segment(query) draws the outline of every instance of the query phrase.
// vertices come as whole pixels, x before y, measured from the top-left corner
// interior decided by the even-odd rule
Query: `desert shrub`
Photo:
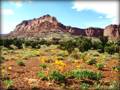
[[[120,66],[116,66],[112,67],[112,69],[116,71],[120,71]]]
[[[81,37],[79,38],[75,38],[76,43],[75,41],[77,48],[78,46],[79,50],[83,52],[83,51],[87,51],[87,50],[91,49],[92,45],[91,39]]]
[[[59,51],[57,55],[63,57],[68,56],[68,52],[66,51],[60,50],[62,51]]]
[[[102,42],[98,39],[92,39],[92,47],[93,49],[97,49],[98,50],[102,48]]]
[[[82,37],[78,37],[67,41],[64,41],[60,43],[60,47],[59,48],[66,50],[70,53],[75,49],[73,48],[78,48],[79,50],[83,52],[83,51],[87,51],[87,50],[91,49],[92,45],[92,43],[90,39]]]
[[[9,46],[12,45],[13,45],[20,49],[21,47],[22,49],[22,45],[23,41],[22,39],[18,39],[14,38],[15,39],[3,39],[3,46],[8,48],[11,49],[13,49]]]
[[[25,42],[21,39],[15,39],[17,38],[13,39],[13,43],[17,48],[21,49],[22,47],[22,43]]]
[[[43,71],[39,71],[37,74],[37,76],[43,80],[48,80],[48,79],[44,72]]]
[[[41,39],[43,40],[40,40],[39,44],[40,42],[40,45],[49,45],[49,41],[48,43],[45,39]]]
[[[8,80],[4,80],[4,83],[7,89],[11,89],[13,85],[13,81],[9,79]]]
[[[106,51],[104,52],[108,52],[110,54],[119,53],[120,51],[119,41],[117,42],[108,42],[105,46],[104,50]]]
[[[8,47],[6,48],[10,48],[10,45],[13,44],[13,40],[11,39],[4,39],[3,42],[3,46]]]
[[[104,68],[104,64],[100,63],[97,63],[96,66],[99,70],[102,70]]]
[[[96,73],[88,70],[72,70],[74,71],[70,72],[69,77],[73,77],[79,79],[87,79],[98,80],[102,78],[102,74],[99,72]]]
[[[102,44],[101,52],[104,52],[104,49],[108,41],[108,37],[100,37],[100,42],[101,40]]]
[[[3,63],[5,59],[4,57],[0,56],[0,63]]]
[[[35,49],[36,50],[28,50],[24,51],[24,50],[20,53],[23,58],[33,57],[39,55],[40,52],[39,51]]]
[[[24,43],[26,47],[32,46],[30,47],[34,48],[40,48],[41,45],[47,45],[51,44],[47,41],[43,39],[39,40],[35,39],[34,40],[30,39],[31,40],[27,39],[19,39],[15,38],[13,39],[0,39],[0,46],[4,46],[8,48],[13,49],[9,46],[11,45],[15,45],[18,49],[20,49],[24,46],[21,45]]]
[[[64,82],[65,78],[65,76],[58,71],[53,71],[50,75],[50,79],[53,80],[61,82]]]
[[[4,44],[4,40],[0,38],[0,46],[3,46]]]
[[[43,68],[43,69],[47,68],[47,65],[45,64],[40,64],[39,66]]]
[[[17,62],[17,65],[21,66],[25,66],[25,63],[21,60],[17,60],[16,64]]]
[[[1,70],[0,77],[1,75],[0,79],[5,80],[9,80],[10,79],[9,74],[6,69],[5,71],[5,69],[6,68],[1,66]]]
[[[75,47],[75,42],[72,40],[68,40],[70,41],[62,42],[61,41],[59,48],[65,50],[66,50],[70,53],[73,51],[76,46]]]
[[[10,48],[14,50],[18,48],[14,45],[12,44],[11,43]]]
[[[112,90],[119,90],[120,88],[120,83],[116,81],[112,81],[110,84],[109,89]]]
[[[90,85],[86,83],[82,83],[80,86],[81,89],[84,90],[89,90],[87,89],[91,86]]]
[[[90,65],[96,64],[96,58],[92,58],[88,60],[85,62]]]
[[[40,48],[38,46],[39,42],[37,41],[31,41],[31,47],[34,48]]]
[[[81,54],[78,48],[76,48],[72,51],[71,55],[73,58],[78,59],[79,59]]]

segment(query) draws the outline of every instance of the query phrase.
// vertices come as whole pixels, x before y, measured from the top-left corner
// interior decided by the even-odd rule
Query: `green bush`
[[[91,49],[92,45],[92,43],[90,39],[83,37],[76,37],[78,38],[74,38],[70,40],[61,42],[60,44],[60,48],[66,50],[70,53],[75,49],[73,48],[78,48],[79,50],[83,52],[83,51],[87,51],[87,50]]]
[[[98,39],[92,39],[92,47],[93,49],[97,49],[97,50],[102,48],[102,42]]]
[[[39,71],[37,74],[37,76],[43,80],[48,80],[48,79],[44,72],[43,71]]]
[[[96,67],[100,70],[102,70],[104,68],[104,64],[100,63],[96,64]]]
[[[50,75],[50,79],[53,80],[61,82],[64,82],[65,78],[64,74],[63,76],[59,71],[53,71]]]
[[[3,63],[5,59],[4,57],[0,56],[0,63]]]
[[[25,66],[25,63],[21,60],[17,60],[16,64],[17,62],[17,65],[21,66]]]
[[[119,53],[120,51],[120,47],[117,41],[116,43],[114,42],[108,42],[105,46],[104,50],[106,51],[104,52],[108,52],[110,54]]]
[[[8,89],[12,88],[13,84],[13,81],[9,79],[10,80],[4,80],[4,83],[7,89]]]
[[[81,54],[78,48],[75,48],[71,54],[72,57],[76,59],[80,59]]]
[[[47,65],[45,64],[40,64],[39,66],[43,68],[43,69],[47,68]]]
[[[120,71],[120,66],[116,66],[112,67],[112,69],[116,71]]]
[[[66,50],[70,53],[75,49],[73,48],[77,48],[82,52],[87,51],[91,49],[95,49],[101,51],[99,52],[104,52],[104,51],[109,53],[111,54],[115,53],[119,53],[120,51],[120,41],[108,42],[107,37],[103,37],[99,39],[96,40],[94,39],[83,37],[71,37],[73,38],[69,37],[71,38],[67,40],[57,41],[57,44],[55,39],[55,43],[54,40],[52,41],[47,40],[43,39],[16,39],[18,38],[10,39],[0,39],[0,46],[2,46],[6,47],[10,49],[16,48],[20,49],[23,48],[23,43],[26,47],[39,48],[42,46],[40,45],[53,45],[51,44],[55,45],[59,45],[59,48],[62,49]],[[11,46],[12,44],[12,48]],[[13,46],[14,44],[14,48]]]
[[[90,65],[96,64],[96,58],[92,58],[88,60],[85,62]]]
[[[99,72],[96,73],[91,71],[85,70],[72,70],[74,71],[70,72],[69,77],[73,77],[79,79],[87,79],[98,80],[102,78],[102,74]]]

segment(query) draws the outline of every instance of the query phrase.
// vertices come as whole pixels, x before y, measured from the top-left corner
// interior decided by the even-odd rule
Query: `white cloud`
[[[22,7],[22,1],[20,0],[10,0],[10,3],[15,5],[17,7]]]
[[[23,0],[25,1],[21,0],[10,0],[10,3],[14,5],[18,8],[23,6],[23,2],[28,2],[28,4],[31,4],[32,2],[32,0]]]
[[[19,22],[6,22],[2,20],[1,27],[1,33],[3,34],[7,34],[14,30],[16,26],[18,23]]]
[[[119,11],[118,13],[119,7],[119,2],[115,1],[74,1],[72,9],[74,9],[78,11],[88,10],[92,10],[98,13],[104,14],[106,17],[104,18],[108,18],[112,20],[112,22],[110,23],[114,24],[118,24],[119,22]]]
[[[14,13],[15,12],[11,9],[7,9],[3,8],[4,9],[1,9],[2,14],[5,15],[13,15]]]

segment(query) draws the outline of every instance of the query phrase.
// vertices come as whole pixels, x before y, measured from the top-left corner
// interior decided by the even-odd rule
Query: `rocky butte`
[[[30,20],[25,20],[21,22],[21,23],[17,25],[14,31],[10,32],[7,36],[7,37],[12,38],[21,38],[36,37],[40,37],[43,35],[41,34],[47,35],[47,34],[52,32],[53,33],[58,33],[62,34],[64,33],[68,33],[72,35],[78,35],[92,37],[101,37],[105,36],[112,40],[119,40],[120,38],[120,25],[111,25],[107,26],[104,28],[99,28],[91,27],[84,29],[78,28],[76,27],[66,26],[59,22],[58,21],[56,18],[51,16],[47,14],[48,15],[45,15],[41,17]]]

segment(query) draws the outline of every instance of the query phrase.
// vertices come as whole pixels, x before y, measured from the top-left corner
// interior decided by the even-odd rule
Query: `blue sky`
[[[71,1],[59,1],[55,0],[51,1],[45,1],[43,0],[39,1],[25,0],[27,1],[19,0],[10,0],[6,1],[2,1],[1,11],[2,19],[2,31],[1,33],[5,34],[10,32],[14,30],[16,25],[20,23],[24,20],[28,20],[30,19],[37,18],[46,14],[50,14],[51,16],[55,16],[59,22],[64,23],[62,24],[67,25],[75,27],[84,28],[92,26],[93,27],[99,27],[103,28],[108,25],[111,24],[117,24],[118,22],[118,2],[116,1],[84,1],[86,0],[82,1],[81,0],[77,1],[69,0]]]

